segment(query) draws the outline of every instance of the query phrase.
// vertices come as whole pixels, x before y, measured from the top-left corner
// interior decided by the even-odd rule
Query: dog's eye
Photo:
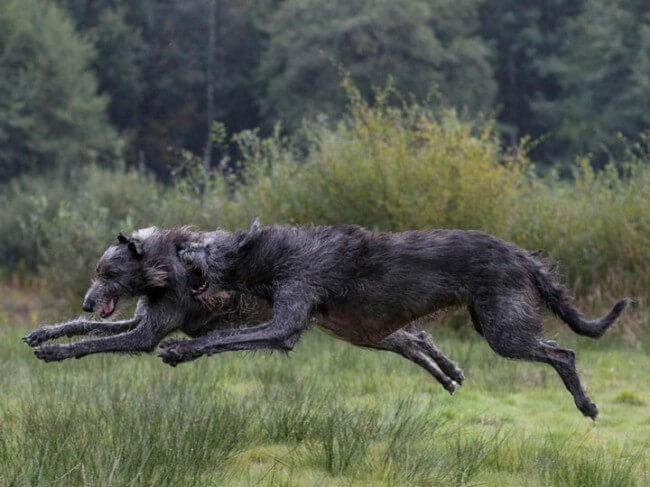
[[[102,277],[106,278],[107,279],[111,279],[116,277],[116,275],[114,272],[110,271],[106,271],[102,273]]]

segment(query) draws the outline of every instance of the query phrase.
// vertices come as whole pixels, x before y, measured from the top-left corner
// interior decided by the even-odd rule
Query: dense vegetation
[[[7,273],[35,273],[76,308],[99,252],[114,240],[117,230],[131,231],[142,226],[192,224],[204,229],[244,227],[258,214],[265,223],[356,223],[380,230],[400,230],[418,228],[481,228],[530,249],[541,248],[560,263],[573,290],[581,296],[597,293],[601,312],[602,302],[622,294],[648,298],[650,250],[650,222],[647,212],[650,195],[650,174],[647,151],[641,145],[629,146],[623,158],[595,173],[586,159],[576,168],[573,181],[563,181],[551,175],[541,178],[534,175],[524,147],[516,152],[503,152],[490,124],[478,124],[461,119],[453,110],[435,114],[414,103],[395,108],[384,103],[388,95],[381,95],[376,105],[368,105],[354,88],[348,87],[350,106],[347,119],[333,128],[317,124],[304,131],[298,144],[277,134],[264,139],[251,130],[235,136],[241,155],[238,171],[208,170],[188,153],[173,185],[162,185],[145,170],[118,168],[111,171],[90,165],[68,179],[53,182],[48,178],[17,178],[0,198],[4,211],[0,216],[0,256]]]
[[[90,162],[116,160],[116,150],[129,165],[143,164],[168,180],[179,149],[187,149],[215,166],[225,152],[237,152],[232,145],[215,147],[210,143],[209,128],[216,119],[232,133],[261,126],[267,135],[279,119],[287,132],[296,132],[305,117],[312,120],[326,114],[332,124],[343,115],[346,98],[338,86],[341,69],[347,70],[365,98],[371,98],[374,86],[384,86],[389,79],[402,94],[426,101],[432,107],[452,107],[474,119],[482,115],[498,117],[497,133],[504,144],[515,148],[526,135],[541,140],[530,153],[540,169],[559,168],[566,177],[576,156],[591,152],[599,166],[619,150],[618,133],[633,141],[650,127],[650,8],[646,0],[555,0],[532,2],[483,0],[317,1],[307,0],[168,0],[163,2],[114,0],[6,0],[0,6],[0,181],[30,171],[63,166],[70,171]]]
[[[0,366],[5,373],[0,375],[0,485],[499,485],[648,486],[650,289],[650,3],[645,0],[329,0],[0,0]],[[290,357],[238,354],[206,358],[172,370],[153,357],[97,356],[50,366],[37,361],[18,338],[31,326],[74,316],[100,253],[122,229],[191,224],[203,229],[244,227],[257,215],[265,223],[357,223],[379,231],[443,227],[483,229],[529,249],[542,249],[558,263],[585,314],[595,316],[624,294],[638,300],[604,341],[576,338],[554,319],[547,322],[544,335],[578,351],[578,368],[602,414],[595,425],[581,416],[550,366],[502,360],[472,331],[465,315],[448,313],[435,324],[435,341],[464,368],[468,380],[453,399],[421,370],[391,354],[362,351],[314,332],[307,334]]]

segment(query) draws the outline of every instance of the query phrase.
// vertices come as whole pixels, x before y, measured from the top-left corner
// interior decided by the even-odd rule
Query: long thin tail
[[[630,303],[630,299],[626,298],[619,300],[608,314],[593,320],[586,320],[578,309],[573,305],[570,297],[565,287],[558,282],[557,277],[547,264],[538,260],[535,254],[531,253],[534,268],[532,272],[534,283],[544,302],[552,312],[569,325],[575,333],[593,338],[600,338],[605,332],[620,316]]]

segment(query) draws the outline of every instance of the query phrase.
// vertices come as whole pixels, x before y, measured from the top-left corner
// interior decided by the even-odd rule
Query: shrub
[[[650,253],[650,220],[648,216],[648,202],[650,198],[650,166],[637,160],[627,161],[625,170],[619,173],[611,163],[604,171],[595,173],[587,160],[582,160],[576,170],[574,182],[560,181],[555,179],[533,180],[518,193],[508,220],[509,227],[505,233],[507,237],[525,247],[546,249],[549,254],[560,262],[562,269],[577,292],[583,293],[603,282],[608,275],[615,274],[621,288],[637,296],[645,296],[650,283],[648,272]]]
[[[0,198],[9,210],[0,216],[0,249],[4,267],[11,271],[36,272],[68,299],[78,302],[100,252],[113,241],[116,233],[146,226],[192,224],[202,229],[244,227],[254,216],[261,216],[263,223],[357,223],[373,229],[398,231],[419,228],[473,228],[485,230],[530,249],[544,248],[550,257],[559,260],[574,290],[580,294],[600,291],[602,283],[618,292],[646,298],[649,287],[650,221],[647,217],[647,203],[650,199],[650,157],[639,145],[629,150],[626,159],[595,173],[585,159],[578,163],[573,181],[535,177],[524,149],[512,154],[502,153],[490,125],[464,120],[451,110],[435,115],[413,103],[392,109],[381,101],[370,107],[353,91],[348,119],[332,128],[320,122],[304,129],[302,144],[281,138],[278,130],[267,139],[250,130],[236,136],[242,154],[237,175],[206,171],[191,156],[183,155],[184,169],[173,186],[163,186],[143,170],[85,168],[71,181],[40,179],[15,181]]]
[[[504,154],[500,149],[490,125],[466,122],[450,110],[436,116],[416,105],[406,105],[398,109],[379,104],[371,107],[353,96],[349,120],[331,129],[321,125],[307,128],[308,151],[303,156],[277,135],[268,139],[260,139],[253,133],[242,134],[238,139],[242,148],[245,184],[239,186],[233,197],[238,221],[260,214],[265,222],[312,223],[356,223],[375,229],[395,231],[418,228],[472,228],[485,230],[527,248],[544,249],[550,257],[559,261],[573,289],[581,295],[593,290],[609,276],[616,275],[617,291],[645,297],[649,286],[648,265],[650,254],[650,221],[647,217],[647,203],[650,199],[650,157],[642,144],[631,145],[623,161],[612,163],[601,172],[594,172],[586,158],[577,162],[573,181],[561,180],[554,176],[536,177],[523,147],[515,154]]]
[[[252,142],[250,136],[245,138],[244,159],[248,184],[235,195],[243,206],[254,209],[268,221],[334,223],[358,223],[374,229],[391,230],[438,227],[473,228],[487,228],[502,234],[503,213],[510,194],[517,191],[529,162],[524,158],[503,158],[490,125],[478,126],[462,120],[450,109],[437,117],[415,104],[393,109],[381,102],[373,108],[354,96],[350,111],[350,119],[331,130],[323,126],[307,129],[308,153],[301,159],[278,139]]]

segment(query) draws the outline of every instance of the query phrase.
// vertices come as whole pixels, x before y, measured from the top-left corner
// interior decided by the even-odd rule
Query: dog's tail
[[[554,267],[539,259],[536,252],[530,252],[530,256],[534,267],[531,272],[535,286],[544,302],[551,311],[567,324],[575,333],[593,338],[600,338],[605,332],[620,316],[630,303],[630,299],[626,298],[619,300],[608,314],[594,320],[586,320],[578,309],[574,306],[567,290],[559,281]]]

